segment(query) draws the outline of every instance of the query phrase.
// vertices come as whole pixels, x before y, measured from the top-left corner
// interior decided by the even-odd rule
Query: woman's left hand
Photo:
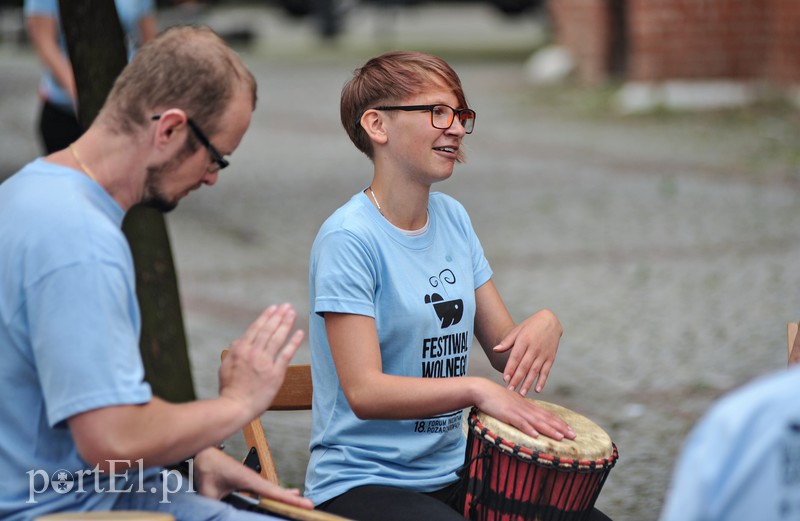
[[[503,338],[499,344],[493,347],[493,351],[499,353],[510,351],[510,355],[503,372],[503,379],[509,389],[518,391],[521,395],[525,395],[535,384],[535,392],[541,392],[545,385],[551,368],[553,364],[563,330],[558,318],[549,310],[541,310],[520,323],[516,326]]]

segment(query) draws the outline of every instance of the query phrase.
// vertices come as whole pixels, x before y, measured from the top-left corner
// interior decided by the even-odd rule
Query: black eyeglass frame
[[[211,143],[209,139],[199,127],[191,118],[187,118],[187,122],[197,138],[201,143],[208,150],[212,160],[218,165],[218,169],[221,170],[225,168],[230,164]],[[155,121],[161,118],[161,114],[157,114],[150,117]]]
[[[384,106],[374,107],[373,110],[392,111],[390,110],[411,111],[429,111],[431,118],[431,125],[435,128],[443,130],[450,128],[457,117],[464,128],[466,134],[470,134],[474,131],[474,127],[476,118],[476,112],[471,109],[457,109],[453,108],[448,105],[439,103],[440,104],[422,105],[394,106]],[[448,126],[444,127],[439,127],[434,124],[434,109],[437,107],[446,107],[452,111],[453,116]],[[471,122],[472,120],[471,128],[468,130],[461,117],[461,113],[472,114]]]

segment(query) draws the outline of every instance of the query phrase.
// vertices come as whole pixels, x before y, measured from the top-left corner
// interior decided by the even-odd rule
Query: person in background
[[[800,401],[796,398],[800,392],[800,365],[793,366],[761,377],[728,394],[713,405],[695,426],[685,442],[673,473],[660,521],[695,521],[800,520]]]
[[[0,395],[0,518],[6,521],[25,521],[58,511],[139,510],[167,512],[180,521],[265,520],[260,514],[238,510],[218,500],[241,488],[306,509],[313,505],[297,491],[279,488],[215,447],[266,410],[281,386],[287,366],[305,336],[301,330],[292,331],[296,313],[289,304],[269,306],[241,337],[233,342],[219,370],[219,397],[174,405],[154,396],[145,380],[139,344],[141,326],[132,256],[121,226],[126,211],[136,204],[147,204],[168,212],[193,190],[213,185],[249,127],[257,96],[256,80],[245,65],[215,32],[205,27],[174,26],[140,49],[120,74],[94,122],[80,138],[65,149],[33,161],[0,185]],[[192,459],[186,478],[163,467]]]
[[[563,331],[558,318],[546,308],[515,324],[492,280],[492,271],[464,207],[450,196],[431,190],[431,186],[452,176],[455,164],[464,159],[463,139],[475,129],[476,113],[468,106],[459,77],[447,63],[433,55],[395,50],[369,60],[342,89],[341,122],[355,146],[373,162],[373,179],[323,223],[310,254],[310,340],[314,397],[309,461],[304,492],[320,509],[357,520],[463,519],[458,470],[464,465],[466,442],[462,431],[463,409],[473,406],[531,436],[543,435],[559,440],[576,436],[566,422],[524,399],[529,390],[543,390]],[[476,337],[495,369],[502,373],[505,386],[467,373],[472,339]]]
[[[77,118],[77,96],[73,72],[60,22],[58,0],[25,0],[23,8],[26,21],[28,36],[44,69],[38,90],[41,105],[38,128],[40,138],[46,154],[65,148],[83,134],[83,128]],[[114,0],[125,38],[125,43],[129,60],[141,45],[152,40],[157,34],[157,23],[154,0]]]

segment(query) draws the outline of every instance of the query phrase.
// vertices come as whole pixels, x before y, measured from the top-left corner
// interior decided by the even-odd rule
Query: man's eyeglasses
[[[212,160],[218,166],[218,170],[226,168],[230,163],[218,151],[211,143],[207,136],[204,133],[191,118],[187,118],[187,122],[197,138],[208,150]],[[162,115],[158,114],[151,117],[152,120],[159,120]]]
[[[431,123],[434,128],[441,129],[447,129],[451,127],[456,115],[460,123],[464,128],[466,133],[469,134],[473,132],[476,116],[475,110],[467,109],[455,109],[447,105],[441,104],[433,105],[386,106],[375,107],[374,110],[379,110],[386,111],[390,110],[413,111],[429,111],[431,115]]]

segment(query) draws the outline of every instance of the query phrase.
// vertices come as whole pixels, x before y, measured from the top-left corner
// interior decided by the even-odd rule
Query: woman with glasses
[[[461,519],[457,472],[464,463],[466,441],[462,432],[463,409],[475,405],[485,412],[534,436],[541,434],[558,440],[576,436],[564,421],[524,400],[526,392],[544,388],[563,329],[553,313],[545,309],[515,325],[491,279],[492,272],[465,210],[455,199],[430,188],[452,176],[454,164],[463,160],[462,140],[475,129],[476,114],[467,104],[459,78],[447,63],[437,57],[417,52],[390,52],[369,60],[342,89],[340,118],[351,140],[374,164],[373,180],[324,222],[315,240],[310,258],[310,338],[314,387],[313,424],[305,493],[321,509],[358,520]],[[502,373],[506,386],[466,374],[473,336],[477,338],[495,368]]]

